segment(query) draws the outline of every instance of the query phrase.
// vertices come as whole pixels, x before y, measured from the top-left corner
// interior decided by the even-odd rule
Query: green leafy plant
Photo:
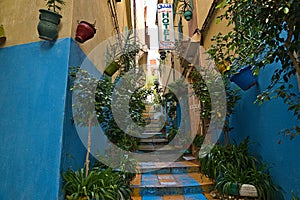
[[[238,191],[242,184],[250,184],[256,187],[258,194],[258,198],[266,200],[271,199],[283,199],[280,187],[274,183],[268,171],[270,171],[265,164],[257,163],[252,160],[252,164],[247,167],[249,168],[239,168],[234,165],[230,163],[226,163],[226,166],[222,165],[221,167],[223,168],[222,172],[218,175],[216,187],[223,194],[232,194],[232,186],[238,185]],[[237,195],[239,194],[234,194]]]
[[[120,71],[121,75],[127,72],[134,67],[135,67],[135,57],[141,49],[141,43],[137,40],[132,31],[126,31],[124,35],[119,34],[116,39],[115,43],[111,44],[108,45],[106,51],[106,64],[108,65],[113,62],[114,62],[120,66]]]
[[[194,147],[200,148],[204,141],[205,137],[204,135],[199,135],[197,134],[194,139],[193,142],[193,144],[196,146]]]
[[[86,71],[81,69],[78,67],[71,68],[70,77],[75,80],[73,85],[71,89],[73,92],[73,104],[72,106],[74,111],[73,116],[74,121],[78,126],[83,127],[87,127],[87,149],[85,165],[86,169],[86,176],[88,176],[90,159],[89,159],[91,147],[91,130],[92,126],[94,126],[98,124],[97,118],[95,116],[95,109],[94,105],[95,99],[95,95],[92,90],[98,85],[98,80]]]
[[[96,200],[103,199],[111,200],[122,199],[129,199],[132,192],[129,185],[127,181],[124,177],[122,173],[113,171],[109,168],[100,168],[96,167],[89,172],[88,176],[85,176],[85,168],[82,168],[77,171],[74,171],[70,169],[63,174],[63,178],[65,182],[63,189],[66,195],[66,199],[70,200],[93,199],[98,199]]]
[[[123,84],[128,85],[134,84],[135,79],[130,78],[130,73],[126,73],[127,77],[122,80],[122,76],[117,77],[115,83],[112,83],[110,78],[106,76],[104,79],[100,80],[97,86],[95,97],[95,109],[97,113],[99,123],[105,131],[105,133],[109,140],[121,148],[128,151],[132,151],[136,150],[137,145],[139,138],[133,136],[139,134],[134,132],[130,126],[131,122],[130,121],[134,121],[136,125],[143,126],[147,125],[143,116],[143,110],[145,109],[145,105],[144,101],[151,92],[149,90],[138,87],[136,91],[131,91],[125,87],[121,87],[117,90],[114,89],[118,81],[122,81]],[[129,115],[124,116],[123,120],[124,124],[128,124],[125,130],[131,134],[125,134],[123,130],[119,127],[113,116],[111,107],[112,101],[113,90],[115,95],[125,95],[121,98],[117,99],[114,105],[116,110],[120,113],[126,113],[125,109],[129,110]],[[123,106],[123,102],[124,98],[129,98],[129,107]]]
[[[261,104],[272,99],[281,98],[288,105],[288,109],[300,120],[300,102],[299,93],[291,81],[296,75],[300,76],[299,53],[300,42],[299,38],[300,28],[300,1],[275,0],[267,1],[263,0],[249,1],[224,0],[216,7],[220,9],[226,9],[224,14],[218,17],[217,23],[224,19],[228,22],[228,26],[232,27],[232,30],[225,34],[221,32],[212,38],[213,44],[208,52],[215,61],[217,65],[223,65],[227,63],[229,67],[225,74],[233,74],[245,66],[252,66],[254,74],[258,75],[261,69],[272,63],[279,63],[280,67],[274,70],[272,75],[271,82],[257,97],[257,102]],[[300,133],[300,129],[299,124],[279,132],[285,135],[289,135],[291,139]]]
[[[230,194],[233,186],[238,187],[242,184],[250,184],[255,186],[258,191],[259,199],[266,199],[264,200],[279,198],[283,198],[280,187],[273,182],[269,173],[269,170],[266,165],[259,160],[254,156],[249,153],[249,138],[247,138],[239,144],[234,143],[230,145],[215,145],[213,149],[207,154],[199,157],[200,164],[200,171],[207,176],[212,179],[216,181],[216,189],[223,194]]]
[[[193,89],[201,104],[200,111],[200,117],[204,119],[210,119],[211,115],[211,101],[210,96],[207,85],[199,72],[195,70],[191,72],[191,77],[193,81],[192,84]]]
[[[213,111],[212,112],[212,107],[210,95],[208,88],[208,84],[213,85],[217,85],[219,84],[215,84],[220,76],[215,77],[205,81],[203,77],[202,78],[202,74],[205,74],[205,70],[204,72],[194,70],[194,71],[191,72],[192,84],[193,91],[200,102],[200,116],[203,122],[202,121],[203,124],[209,122]],[[230,141],[229,132],[232,128],[229,123],[229,118],[234,112],[234,108],[237,103],[240,99],[240,94],[238,89],[232,89],[230,86],[229,79],[224,74],[222,82],[224,83],[226,95],[226,102],[219,102],[217,105],[222,105],[226,103],[226,112],[225,123],[223,128],[223,132],[226,144],[229,144]],[[222,109],[217,107],[213,110],[218,114],[218,111]]]
[[[48,0],[46,1],[46,5],[48,9],[49,10],[50,10],[57,13],[59,11],[61,11],[63,5],[65,5],[65,1],[63,0]]]
[[[293,191],[292,194],[292,200],[299,200],[300,199]]]

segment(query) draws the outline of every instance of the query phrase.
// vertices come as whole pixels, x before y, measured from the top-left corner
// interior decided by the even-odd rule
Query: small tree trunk
[[[90,162],[89,157],[91,145],[91,119],[89,119],[88,124],[88,131],[87,146],[86,161],[86,177],[88,176],[89,172],[89,166]]]
[[[296,73],[298,82],[298,90],[300,93],[300,75],[299,70],[297,71],[296,69]],[[299,69],[300,65],[300,50],[298,50],[297,53],[296,57],[297,59],[298,66],[297,66]]]

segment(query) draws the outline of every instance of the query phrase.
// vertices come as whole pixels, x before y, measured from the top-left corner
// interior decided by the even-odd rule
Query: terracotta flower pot
[[[91,24],[85,21],[81,21],[78,25],[76,31],[76,35],[75,40],[81,43],[83,43],[88,40],[94,37],[95,32],[96,34],[96,30],[94,26],[94,25]]]

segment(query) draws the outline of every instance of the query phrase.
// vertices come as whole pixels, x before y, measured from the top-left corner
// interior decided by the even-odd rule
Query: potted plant
[[[184,18],[188,21],[190,21],[192,18],[193,12],[192,14],[193,8],[191,4],[193,3],[189,0],[181,0],[179,1],[183,3],[180,6],[181,13],[183,14]],[[190,2],[187,2],[188,1]]]
[[[240,144],[235,143],[228,145],[217,144],[212,148],[205,149],[205,145],[200,148],[204,149],[199,153],[199,160],[201,164],[200,169],[201,172],[216,182],[215,188],[223,195],[246,196],[253,197],[258,196],[258,199],[277,199],[281,199],[282,195],[280,187],[274,183],[270,174],[269,173],[269,169],[266,164],[261,161],[249,152],[249,138],[245,138]]]
[[[244,67],[231,77],[230,80],[238,85],[241,89],[246,90],[247,90],[253,86],[257,83],[257,76],[254,76],[251,69],[251,66],[246,66],[248,67]]]
[[[75,40],[81,43],[83,43],[88,40],[94,37],[95,32],[96,34],[95,23],[93,24],[90,23],[85,21],[80,21],[78,24],[76,31],[76,35]]]
[[[37,27],[39,35],[39,38],[47,40],[54,40],[57,38],[58,34],[58,26],[60,23],[60,19],[63,17],[57,12],[60,11],[62,7],[65,3],[64,0],[47,0],[47,1],[46,5],[48,9],[40,9],[39,11],[40,13],[39,18],[40,20]]]
[[[109,75],[107,76],[112,76],[120,67],[119,63],[115,62],[117,61],[111,61],[113,62],[109,63],[105,69],[104,74]]]
[[[6,40],[6,38],[3,25],[1,23],[0,28],[0,44],[3,44]]]
[[[106,65],[105,69],[104,74],[111,76],[117,72],[120,68],[120,73],[129,71],[134,65],[135,67],[135,58],[138,53],[140,50],[140,45],[141,45],[130,32],[126,32],[125,35],[121,35],[124,37],[119,37],[114,44],[110,44],[107,46],[106,53]]]

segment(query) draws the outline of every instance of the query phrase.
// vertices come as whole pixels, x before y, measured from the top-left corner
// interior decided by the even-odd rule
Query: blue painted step
[[[181,173],[183,174],[142,174],[142,178],[140,185],[132,185],[132,188],[137,191],[134,192],[137,193],[142,196],[154,196],[171,195],[184,194],[182,195],[189,194],[195,194],[202,193],[203,191],[200,185],[200,183],[191,177],[186,173]]]
[[[175,174],[186,173],[199,172],[199,166],[195,164],[186,162],[179,162],[169,163],[165,162],[163,163],[143,162],[140,167],[139,169],[140,173],[144,173],[163,174]]]
[[[201,193],[197,194],[189,194],[183,195],[184,199],[187,200],[207,200],[207,198]],[[144,196],[140,199],[143,200],[164,200],[164,196]],[[176,199],[176,196],[174,196],[174,199]]]

